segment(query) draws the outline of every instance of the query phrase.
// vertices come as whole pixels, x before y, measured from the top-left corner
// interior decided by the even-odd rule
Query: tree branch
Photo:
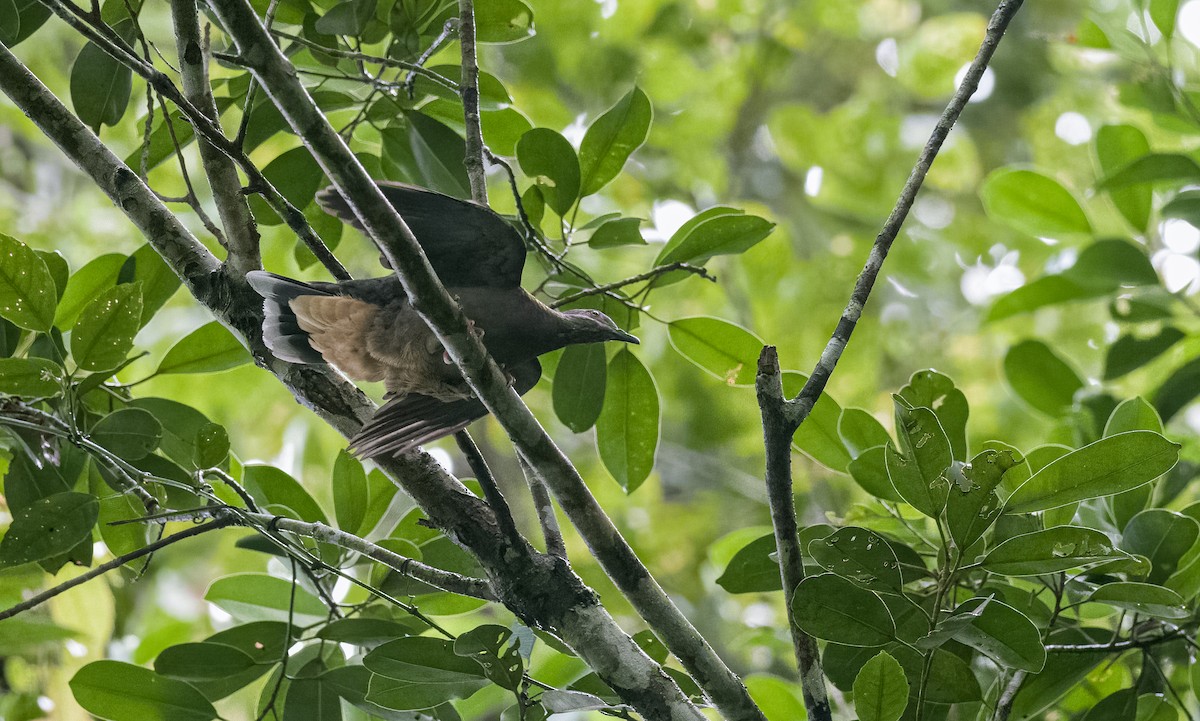
[[[57,585],[7,609],[0,611],[0,621],[10,618],[29,610],[71,589],[134,560],[151,554],[170,545],[211,531],[230,526],[233,522],[232,518],[215,519],[207,524],[192,527],[154,542],[128,553],[117,557],[61,584]]]
[[[697,275],[709,281],[716,282],[716,278],[709,273],[705,268],[684,262],[675,262],[658,266],[643,273],[610,283],[583,290],[555,300],[549,307],[556,308],[561,307],[586,297],[601,294],[607,294],[616,289],[648,280],[652,280],[674,271],[683,271]]]
[[[317,107],[278,48],[270,40],[254,11],[245,0],[211,0],[211,4],[249,67],[297,134],[301,137],[395,271],[411,304],[433,331],[480,400],[547,483],[611,578],[725,715],[735,719],[763,719],[739,678],[728,668],[675,605],[643,565],[604,512],[576,470],[517,395],[475,334],[468,332],[466,317],[438,280],[415,237]],[[697,713],[675,687],[668,696],[676,707]]]
[[[461,74],[460,93],[464,110],[465,130],[465,164],[473,201],[487,205],[487,192],[485,170],[483,162],[483,146],[479,105],[478,68],[476,53],[476,32],[473,0],[458,0],[459,14],[459,38],[461,50]]]
[[[862,271],[857,279],[849,301],[833,334],[808,380],[798,395],[787,404],[787,416],[796,429],[806,419],[826,385],[859,320],[883,264],[943,143],[973,94],[1009,24],[1022,5],[1023,0],[1002,0],[991,18],[982,44],[952,98],[940,117],[909,176],[895,205],[875,241]]]
[[[534,471],[523,457],[518,455],[519,464],[530,488],[531,494],[539,524],[542,530],[543,539],[548,553],[564,559],[568,558],[565,542],[560,529],[552,500],[549,491],[544,482]]]
[[[803,700],[810,719],[814,721],[831,721],[831,712],[817,642],[796,624],[792,607],[795,589],[804,578],[803,556],[799,541],[793,487],[791,457],[791,441],[794,430],[787,418],[777,349],[773,346],[765,346],[759,358],[756,379],[756,391],[762,417],[766,463],[765,479],[775,538],[786,612],[795,655],[798,663]]]
[[[494,592],[510,610],[531,626],[552,628],[626,701],[652,719],[704,719],[661,668],[646,656],[599,603],[594,595],[561,559],[535,553],[528,545],[515,549],[498,531],[492,510],[424,453],[410,453],[401,457],[381,460],[378,465],[406,491],[447,535],[472,551],[489,574]],[[243,279],[226,277],[218,262],[128,168],[0,43],[0,89],[124,211],[200,302],[245,340],[258,363],[272,371],[297,399],[344,435],[352,436],[376,409],[363,393],[325,366],[295,366],[275,360],[263,344],[261,302]]]
[[[225,136],[220,125],[192,104],[165,74],[143,61],[104,32],[87,24],[71,11],[71,4],[62,0],[39,0],[69,25],[112,57],[144,79],[153,91],[172,101],[188,119],[196,133],[234,161],[249,180],[249,190],[260,194],[265,201],[296,234],[334,278],[341,280],[349,279],[350,275],[308,224],[302,212],[289,202],[268,180],[236,143]]]
[[[256,223],[245,197],[240,192],[241,182],[233,161],[203,136],[198,136],[197,141],[203,169],[207,177],[226,235],[228,256],[225,262],[232,271],[240,276],[251,270],[261,269],[260,237]],[[208,59],[201,39],[196,0],[170,0],[183,89],[187,99],[214,123],[219,123],[219,115],[209,82],[207,70]]]
[[[940,148],[977,86],[1008,25],[1024,0],[1002,0],[991,18],[981,47],[923,149],[892,211],[874,243],[837,326],[811,375],[795,399],[784,400],[777,350],[766,346],[760,355],[756,385],[764,430],[766,458],[766,483],[774,528],[785,600],[791,622],[791,603],[795,588],[804,576],[794,505],[790,445],[792,437],[806,419],[826,386],[858,322],[886,257]],[[830,719],[830,714],[815,640],[790,622],[806,705],[811,719]]]

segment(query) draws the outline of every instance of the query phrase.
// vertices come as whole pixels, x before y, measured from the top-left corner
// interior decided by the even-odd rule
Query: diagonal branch
[[[225,232],[228,254],[227,263],[238,276],[261,268],[260,237],[257,226],[245,197],[241,192],[241,183],[234,162],[202,135],[197,140],[202,166],[206,174]],[[214,123],[219,122],[219,115],[209,82],[207,70],[208,57],[201,39],[197,5],[195,0],[170,0],[183,89],[188,100]]]
[[[561,559],[536,553],[529,545],[514,547],[498,530],[492,510],[426,454],[412,453],[378,463],[422,508],[433,523],[474,554],[486,570],[495,593],[507,607],[530,626],[552,628],[627,702],[650,719],[685,719],[697,721],[704,719],[660,666],[647,657],[599,603],[595,595]],[[198,300],[245,341],[259,364],[273,372],[295,397],[345,436],[353,435],[376,409],[363,393],[325,366],[295,366],[272,359],[262,340],[261,299],[241,278],[222,271],[221,265],[139,179],[99,139],[48,90],[7,48],[0,43],[0,90],[112,199],[161,255]]]
[[[243,60],[348,203],[394,269],[413,307],[430,327],[488,411],[496,417],[518,449],[545,480],[610,577],[724,714],[733,719],[762,719],[762,715],[739,678],[729,669],[653,578],[597,502],[576,469],[546,433],[486,351],[480,339],[468,331],[465,315],[437,278],[414,235],[310,97],[287,60],[269,38],[252,7],[244,0],[209,0],[212,7],[238,47]]]
[[[791,606],[795,589],[804,576],[794,504],[790,444],[793,435],[808,416],[823,391],[857,324],[885,259],[941,146],[974,92],[1008,25],[1022,5],[1023,0],[1002,0],[991,18],[981,47],[923,149],[892,211],[876,239],[837,326],[811,375],[795,399],[784,400],[778,355],[775,347],[765,347],[760,355],[756,385],[764,430],[766,457],[766,482],[776,540],[785,601],[791,622]],[[797,659],[799,663],[803,696],[811,719],[830,719],[830,712],[815,640],[790,622]]]

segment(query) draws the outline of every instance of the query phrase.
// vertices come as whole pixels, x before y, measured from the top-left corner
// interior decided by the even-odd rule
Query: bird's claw
[[[467,318],[467,329],[469,334],[482,341],[485,333],[484,329],[477,327],[475,321]],[[447,351],[443,351],[442,358],[444,364],[449,365],[453,364],[451,357]]]

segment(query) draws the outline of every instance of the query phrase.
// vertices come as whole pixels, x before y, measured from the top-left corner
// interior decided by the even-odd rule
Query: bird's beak
[[[620,329],[613,330],[613,339],[633,344],[640,344],[640,340],[636,337]]]

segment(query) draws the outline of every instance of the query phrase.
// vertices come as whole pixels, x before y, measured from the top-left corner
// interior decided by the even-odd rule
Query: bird
[[[454,433],[487,414],[436,337],[413,308],[398,278],[394,275],[334,282],[305,282],[263,271],[250,271],[245,279],[264,300],[263,339],[275,358],[296,364],[330,364],[352,380],[384,383],[385,402],[350,441],[350,449],[361,459],[395,455]],[[442,283],[460,304],[472,333],[476,333],[521,396],[533,387],[541,377],[540,355],[569,345],[613,341],[637,344],[639,339],[623,330],[603,312],[591,309],[560,311],[549,307],[519,286],[527,249],[515,227],[487,206],[407,184],[377,180],[380,190],[408,225]],[[323,210],[362,231],[363,227],[340,192],[331,186],[315,196]]]

